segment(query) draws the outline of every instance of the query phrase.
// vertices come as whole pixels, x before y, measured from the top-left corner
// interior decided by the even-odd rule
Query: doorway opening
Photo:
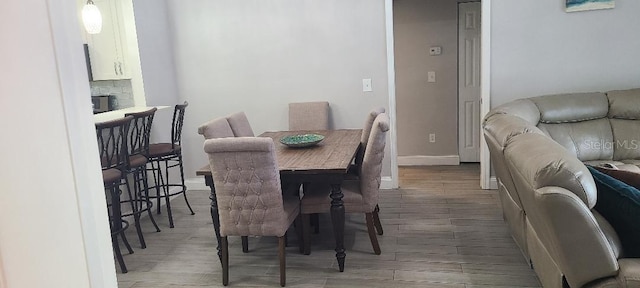
[[[489,154],[480,132],[481,119],[490,109],[489,94],[489,46],[489,24],[490,0],[477,1],[415,0],[386,0],[387,14],[387,45],[388,49],[390,110],[395,110],[396,140],[395,163],[400,166],[457,165],[461,162],[480,162],[480,186],[484,189],[489,189]],[[467,102],[465,91],[472,86],[474,99]],[[462,31],[473,30],[476,35],[472,38]],[[473,147],[472,153],[467,153],[468,147]],[[472,6],[474,10],[468,11],[467,6]]]

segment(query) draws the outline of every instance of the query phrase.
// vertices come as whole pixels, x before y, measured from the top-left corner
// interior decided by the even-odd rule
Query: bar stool
[[[160,214],[160,199],[164,197],[166,205],[170,228],[174,228],[174,224],[172,214],[170,202],[170,197],[180,194],[182,194],[189,209],[192,215],[195,214],[188,201],[186,194],[187,190],[184,181],[183,164],[181,150],[181,136],[185,111],[188,104],[186,101],[182,104],[175,105],[172,123],[171,138],[171,143],[155,143],[149,145],[148,157],[151,167],[155,182],[155,186],[149,188],[156,190],[156,195],[146,196],[157,199],[157,213]],[[179,167],[180,177],[180,184],[175,184],[169,183],[169,168]],[[179,187],[180,190],[172,192],[170,190],[171,187]],[[164,163],[164,174],[162,170],[162,163]]]
[[[126,174],[133,176],[133,192],[131,188],[128,177],[125,178],[129,199],[120,201],[123,203],[130,203],[132,211],[122,216],[133,216],[137,234],[142,248],[147,248],[145,243],[140,224],[140,214],[146,211],[157,232],[161,232],[151,212],[152,203],[149,199],[148,194],[148,186],[146,164],[148,163],[149,139],[153,120],[157,107],[149,110],[141,112],[124,114],[133,117],[128,136],[128,154],[129,159],[127,167]]]
[[[122,219],[120,200],[120,194],[121,192],[119,188],[126,177],[125,171],[128,162],[127,143],[126,139],[129,127],[133,117],[129,116],[124,118],[108,122],[98,123],[95,125],[101,162],[103,182],[105,190],[108,191],[107,202],[108,211],[113,250],[121,269],[122,273],[127,273],[127,269],[119,246],[118,237],[119,235],[128,250],[129,254],[134,253],[126,238],[124,231],[128,228],[129,223]]]

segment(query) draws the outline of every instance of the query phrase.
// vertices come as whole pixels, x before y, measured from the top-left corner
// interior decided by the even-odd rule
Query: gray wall
[[[550,0],[493,0],[491,14],[491,92],[492,108],[511,100],[545,94],[586,91],[602,91],[640,87],[640,18],[637,14],[640,10],[640,1],[616,1],[615,9],[568,13],[564,12],[564,1]]]
[[[396,84],[398,156],[412,156],[423,155],[432,156],[457,155],[457,50],[457,2],[450,0],[394,0],[394,28]],[[430,46],[442,46],[442,54],[438,56],[429,56]],[[427,71],[436,71],[436,83],[427,83]],[[436,133],[436,143],[429,143],[429,133]]]
[[[238,111],[245,111],[256,135],[268,130],[283,130],[288,128],[288,102],[327,100],[330,104],[333,128],[362,128],[367,112],[374,107],[388,107],[384,5],[384,0],[335,0],[313,1],[283,0],[278,1],[168,0],[167,12],[172,40],[179,97],[193,104],[188,109],[183,135],[187,178],[194,174],[194,170],[207,163],[208,159],[202,149],[203,138],[195,132],[200,123]],[[362,93],[362,78],[372,78],[373,92]],[[385,159],[383,176],[390,175],[390,156]],[[143,74],[145,69],[145,58],[143,54]],[[150,84],[145,76],[145,88]]]

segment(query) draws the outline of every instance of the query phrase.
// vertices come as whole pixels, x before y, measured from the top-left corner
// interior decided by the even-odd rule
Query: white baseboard
[[[496,176],[491,176],[490,179],[490,188],[488,189],[494,189],[494,190],[498,189],[497,179]]]
[[[444,165],[460,165],[460,160],[458,155],[431,156],[425,156],[417,155],[415,156],[398,156],[398,166],[421,166]]]
[[[381,178],[381,182],[380,189],[393,189],[398,187],[393,187],[393,182],[391,177],[390,176],[386,176]]]
[[[210,191],[210,187],[206,186],[205,181],[203,177],[199,177],[197,178],[193,178],[185,179],[185,185],[187,186],[187,190],[201,190]]]
[[[210,188],[205,185],[205,183],[204,178],[200,177],[199,178],[195,178],[185,179],[185,185],[187,186],[187,190],[201,190],[210,191]],[[394,189],[393,184],[392,178],[389,176],[384,176],[386,177],[382,177],[380,189]]]

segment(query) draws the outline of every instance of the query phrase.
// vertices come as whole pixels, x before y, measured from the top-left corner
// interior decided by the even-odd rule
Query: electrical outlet
[[[363,92],[371,92],[372,90],[372,80],[370,79],[362,79],[363,87]]]
[[[436,141],[435,133],[431,133],[430,135],[429,133],[429,142],[431,143],[435,143]]]

